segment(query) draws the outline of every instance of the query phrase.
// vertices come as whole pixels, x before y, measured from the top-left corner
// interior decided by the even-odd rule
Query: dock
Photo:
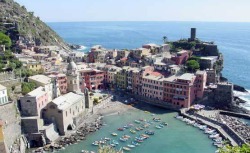
[[[217,130],[222,136],[223,138],[228,140],[232,146],[236,146],[241,145],[247,142],[241,137],[229,127],[226,125],[221,123],[217,123],[217,122],[211,119],[196,114],[195,116],[190,114],[186,113],[186,109],[181,109],[179,114],[190,119],[198,121],[212,128]]]

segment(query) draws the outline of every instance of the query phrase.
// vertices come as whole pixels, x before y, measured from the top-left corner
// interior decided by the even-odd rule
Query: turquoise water
[[[197,37],[202,40],[209,41],[213,41],[217,44],[219,49],[224,55],[224,65],[223,76],[227,77],[232,82],[250,89],[250,83],[249,79],[250,73],[248,65],[250,65],[250,23],[207,22],[66,22],[64,23],[48,23],[48,25],[58,33],[66,42],[76,44],[83,45],[88,48],[84,51],[88,51],[91,46],[98,44],[111,49],[115,48],[120,49],[126,48],[130,49],[139,47],[143,44],[150,43],[154,43],[161,44],[163,35],[167,36],[169,40],[177,40],[181,38],[188,38],[190,35],[190,28],[195,27],[197,28]],[[250,95],[248,94],[243,96],[249,103],[244,105],[250,109]]]
[[[134,153],[213,153],[217,150],[212,144],[212,140],[200,130],[191,126],[187,125],[183,122],[176,119],[173,117],[178,113],[174,112],[168,112],[164,110],[156,110],[162,113],[157,115],[153,117],[160,117],[164,121],[168,122],[168,126],[161,129],[157,129],[152,125],[149,129],[155,130],[155,135],[144,141],[141,145],[134,148],[129,152]],[[134,134],[130,134],[129,130],[121,131],[117,131],[117,128],[122,126],[128,123],[132,123],[136,126],[138,124],[134,123],[134,119],[144,118],[148,120],[153,118],[150,114],[142,111],[131,111],[124,114],[106,117],[105,116],[104,120],[107,125],[102,127],[102,129],[88,136],[86,140],[78,144],[67,147],[65,150],[60,151],[60,153],[78,153],[82,150],[91,150],[96,151],[97,147],[90,144],[94,141],[105,137],[109,137],[117,140],[120,144],[117,149],[131,142],[122,142],[118,140],[120,136],[114,137],[110,135],[112,132],[116,132],[119,135],[127,134],[134,138],[136,136],[140,133]]]

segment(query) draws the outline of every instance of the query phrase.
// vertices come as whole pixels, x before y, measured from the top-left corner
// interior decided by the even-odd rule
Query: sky
[[[199,21],[232,22],[250,22],[250,0],[14,0],[17,2],[26,7],[28,11],[32,11],[44,21],[49,22],[61,22],[84,21]]]

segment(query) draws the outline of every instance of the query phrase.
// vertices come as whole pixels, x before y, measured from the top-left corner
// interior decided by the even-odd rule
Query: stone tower
[[[86,88],[84,89],[85,103],[85,107],[88,108],[92,108],[93,106],[93,101],[91,101],[89,96],[89,92],[88,88]]]
[[[196,28],[191,28],[191,34],[190,41],[194,41],[196,38]]]
[[[69,62],[67,69],[67,82],[68,92],[72,92],[77,93],[75,92],[80,92],[79,82],[80,84],[79,77],[79,72],[77,71],[77,67],[73,60],[69,58],[68,59],[68,64]]]

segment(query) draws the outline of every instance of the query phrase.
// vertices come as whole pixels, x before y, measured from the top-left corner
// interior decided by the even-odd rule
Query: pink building
[[[21,112],[22,116],[40,116],[42,115],[41,112],[42,109],[45,108],[49,101],[48,100],[48,93],[46,92],[44,87],[39,87],[29,93],[23,97],[20,98],[20,102]]]
[[[84,69],[86,70],[81,70],[79,71],[81,79],[82,79],[81,86],[80,86],[82,93],[84,90],[86,86],[89,90],[103,89],[104,87],[104,71],[102,71],[95,69]]]
[[[157,72],[152,72],[150,73],[146,73],[142,78],[142,95],[146,97],[161,100],[163,100],[163,85],[164,77],[161,73]]]
[[[51,75],[47,76],[53,79],[57,79],[56,80],[57,83],[61,94],[66,94],[67,92],[67,78],[65,74],[56,74],[55,75]]]
[[[186,108],[190,107],[193,102],[196,98],[201,98],[203,97],[204,89],[206,82],[206,72],[200,71],[199,70],[196,74],[186,73],[180,76],[172,76],[164,79],[164,101],[165,101],[172,104],[173,105]]]
[[[189,56],[189,52],[185,50],[183,50],[178,52],[177,52],[176,56],[172,57],[172,60],[176,63],[174,64],[179,65],[183,64],[188,60]]]

